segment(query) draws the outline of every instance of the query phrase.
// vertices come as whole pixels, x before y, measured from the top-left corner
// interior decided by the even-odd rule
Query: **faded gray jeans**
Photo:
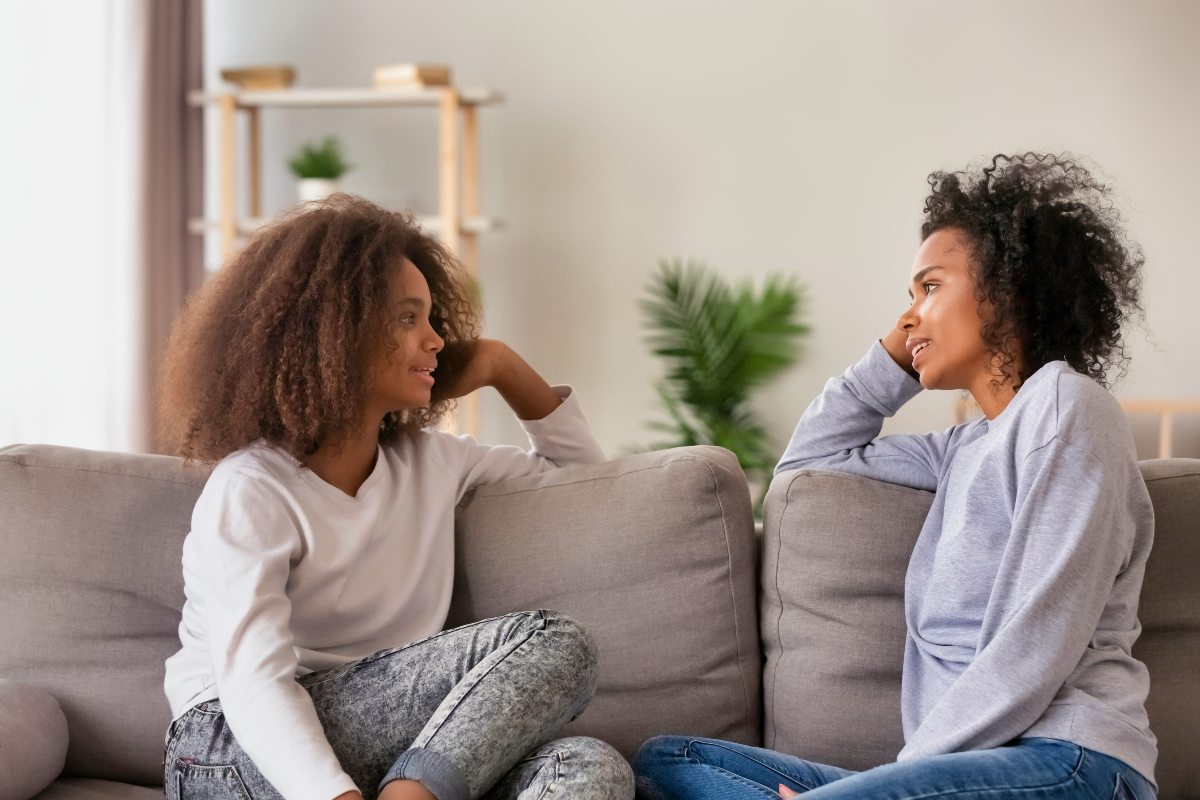
[[[463,626],[396,649],[386,650],[345,665],[305,675],[297,680],[312,698],[326,736],[342,766],[369,800],[389,781],[404,778],[421,781],[439,800],[571,798],[575,800],[631,800],[634,780],[628,763],[610,746],[596,739],[577,737],[546,741],[585,708],[595,692],[597,655],[593,641],[578,622],[552,611],[516,613]],[[261,774],[233,737],[217,699],[198,704],[173,722],[168,733],[163,772],[167,800],[275,800],[281,796]]]

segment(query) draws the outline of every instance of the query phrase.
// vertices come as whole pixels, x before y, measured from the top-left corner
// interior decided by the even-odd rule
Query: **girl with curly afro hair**
[[[936,493],[909,561],[905,589],[906,636],[900,702],[905,744],[894,762],[858,773],[744,745],[664,736],[646,743],[634,763],[640,778],[666,798],[810,797],[814,800],[879,797],[1071,800],[1096,797],[1153,799],[1157,750],[1144,705],[1149,687],[1148,670],[1130,652],[1140,630],[1138,601],[1154,525],[1150,500],[1139,470],[1128,423],[1107,388],[1108,374],[1126,364],[1121,325],[1137,315],[1142,255],[1126,240],[1106,188],[1073,158],[1028,153],[995,157],[984,169],[932,173],[919,246],[908,277],[910,302],[893,327],[841,376],[831,379],[800,420],[777,472],[801,468],[831,469]],[[933,434],[880,436],[882,423],[922,389],[968,390],[984,413],[983,418]]]
[[[168,798],[234,796],[298,799],[477,797],[496,786],[493,797],[539,796],[552,783],[573,797],[611,800],[633,797],[630,768],[609,745],[585,737],[546,741],[588,704],[595,687],[596,652],[588,633],[567,616],[547,611],[517,613],[444,632],[453,579],[454,507],[469,489],[483,483],[604,458],[569,387],[550,387],[527,363],[499,341],[478,338],[478,318],[458,265],[438,242],[418,230],[412,219],[345,194],[286,215],[259,233],[189,304],[173,333],[164,372],[162,416],[184,457],[217,463],[196,505],[182,555],[186,598],[179,630],[182,648],[167,661],[165,688],[172,709],[164,776]],[[533,448],[487,447],[430,427],[457,398],[485,386],[495,387],[523,422]]]

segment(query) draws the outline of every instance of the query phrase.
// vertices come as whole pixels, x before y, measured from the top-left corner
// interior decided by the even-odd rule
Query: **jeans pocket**
[[[176,761],[174,787],[176,793],[167,792],[168,800],[252,800],[251,796],[242,781],[235,766],[231,765],[198,765],[181,759]]]
[[[1114,791],[1112,796],[1112,800],[1139,800],[1134,792],[1119,773],[1116,777]]]

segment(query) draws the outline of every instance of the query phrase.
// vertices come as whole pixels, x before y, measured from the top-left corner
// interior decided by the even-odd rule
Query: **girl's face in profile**
[[[445,344],[430,323],[432,303],[427,281],[413,263],[405,258],[389,277],[389,294],[387,334],[373,364],[367,395],[367,403],[372,415],[381,416],[392,411],[429,406],[434,383],[433,372],[437,365],[437,355]]]
[[[970,243],[961,229],[947,228],[935,232],[925,239],[915,256],[910,277],[911,307],[898,319],[897,326],[907,334],[907,349],[913,356],[913,365],[923,387],[930,389],[968,389],[978,398],[977,390],[984,390],[993,378],[992,357],[982,338],[982,309],[976,295],[970,260]]]

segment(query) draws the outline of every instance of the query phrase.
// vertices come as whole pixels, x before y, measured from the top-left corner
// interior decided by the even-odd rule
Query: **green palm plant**
[[[649,428],[670,436],[655,448],[700,444],[718,445],[734,452],[746,473],[766,487],[778,456],[764,427],[748,404],[752,392],[795,363],[800,355],[800,340],[810,330],[802,320],[805,302],[804,286],[794,278],[777,275],[767,277],[759,294],[748,281],[731,286],[698,262],[661,261],[640,304],[649,333],[645,338],[653,353],[666,361],[666,374],[656,387],[669,421],[650,422]]]

